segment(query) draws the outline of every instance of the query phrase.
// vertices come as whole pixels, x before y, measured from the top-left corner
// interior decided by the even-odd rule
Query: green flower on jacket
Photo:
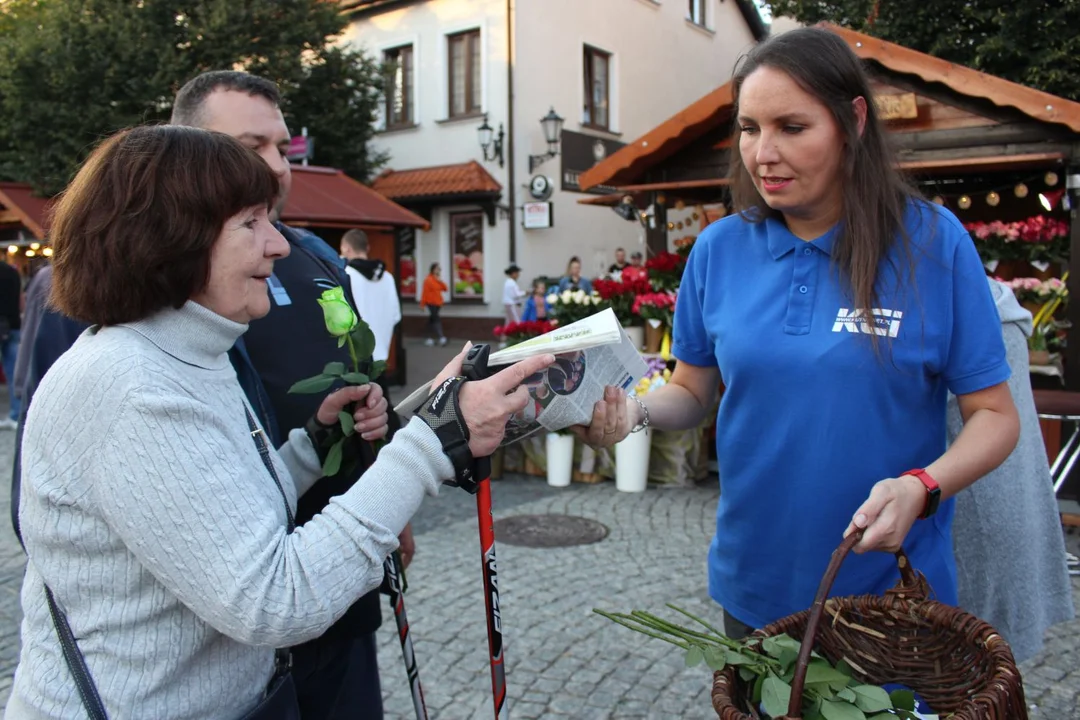
[[[323,292],[317,301],[323,310],[325,326],[330,334],[336,337],[342,337],[347,335],[356,327],[358,319],[352,308],[345,298],[342,286],[337,286]]]

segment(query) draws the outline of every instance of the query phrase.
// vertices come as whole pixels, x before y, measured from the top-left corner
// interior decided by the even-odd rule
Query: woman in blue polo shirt
[[[723,606],[728,634],[737,635],[809,607],[831,554],[846,533],[864,527],[864,536],[832,587],[836,596],[884,592],[899,578],[893,556],[877,551],[904,548],[942,601],[956,604],[956,573],[951,536],[952,496],[1001,463],[1017,442],[1018,420],[1006,382],[1009,374],[999,321],[978,255],[967,233],[951,212],[920,200],[897,172],[857,57],[839,36],[819,28],[804,28],[773,37],[750,52],[734,77],[738,153],[732,153],[732,194],[737,213],[712,224],[698,238],[683,277],[675,315],[673,352],[679,361],[671,383],[640,401],[609,390],[582,436],[594,444],[611,445],[633,427],[694,428],[703,420],[722,378],[725,388],[717,420],[717,444],[722,488],[715,536],[708,555],[710,595]],[[957,394],[966,427],[946,452],[946,391]]]

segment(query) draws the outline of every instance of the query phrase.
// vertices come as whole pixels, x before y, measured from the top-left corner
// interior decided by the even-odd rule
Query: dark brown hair
[[[919,195],[896,168],[894,156],[876,111],[869,82],[857,56],[838,35],[822,28],[801,28],[777,35],[754,47],[741,61],[732,81],[738,118],[738,94],[745,80],[758,69],[766,66],[783,72],[829,109],[845,140],[842,168],[842,214],[832,253],[835,265],[849,285],[855,307],[868,312],[878,304],[878,268],[894,243],[900,242],[910,262],[910,242],[904,227],[904,214],[910,199]],[[770,208],[758,192],[738,153],[740,129],[736,120],[730,166],[731,191],[735,209],[748,221],[760,222],[769,217],[781,217],[781,213]],[[852,101],[860,96],[866,100],[867,114],[861,137]],[[877,336],[870,334],[871,341],[877,349]],[[897,280],[902,277],[897,267]]]
[[[175,96],[170,124],[200,127],[204,124],[202,114],[204,102],[214,91],[221,90],[245,93],[253,97],[263,97],[275,107],[281,106],[281,99],[278,87],[273,82],[252,74],[240,71],[212,71],[202,73],[186,83]]]
[[[370,246],[368,236],[363,230],[355,228],[346,232],[342,237],[342,243],[346,244],[357,252],[368,253]]]
[[[226,220],[248,207],[272,204],[278,193],[278,178],[258,155],[227,135],[181,126],[148,126],[121,131],[95,149],[57,203],[51,231],[54,270],[50,302],[65,315],[92,324],[112,325],[142,319],[165,307],[178,308],[207,285],[212,251]]]

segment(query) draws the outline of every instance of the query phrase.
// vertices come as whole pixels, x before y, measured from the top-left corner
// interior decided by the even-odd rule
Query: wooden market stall
[[[1002,247],[976,241],[989,271],[1008,280],[1014,276],[1063,277],[1070,256],[1080,257],[1080,222],[1076,218],[1080,194],[1080,104],[844,28],[822,24],[843,38],[865,63],[873,79],[874,101],[897,149],[900,164],[928,197],[949,207],[975,233],[976,223],[995,221],[1020,223],[1036,217],[1038,225],[1058,228],[1055,244],[1045,238],[1046,253],[1020,259],[1002,254]],[[664,252],[691,224],[687,211],[701,227],[726,212],[728,159],[733,149],[733,93],[729,81],[580,175],[582,189],[604,185],[616,188],[615,193],[580,200],[584,204],[634,207],[642,216],[650,253]],[[1067,390],[1068,394],[1054,397],[1045,414],[1056,419],[1080,414],[1080,330],[1075,330],[1063,349],[1061,363],[1043,368],[1032,384]],[[1054,419],[1043,423],[1050,458],[1058,456],[1062,423]],[[1080,328],[1080,302],[1071,302],[1059,316]],[[1080,482],[1069,480],[1058,496],[1080,498]],[[1075,298],[1080,290],[1080,273],[1067,278],[1068,294]],[[1074,450],[1080,460],[1080,443]]]

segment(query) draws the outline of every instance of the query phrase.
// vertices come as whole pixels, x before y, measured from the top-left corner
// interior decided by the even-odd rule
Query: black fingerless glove
[[[465,380],[462,376],[445,380],[424,402],[415,414],[434,431],[442,446],[443,452],[451,461],[455,474],[454,481],[446,483],[458,486],[470,493],[475,493],[478,487],[479,480],[476,475],[476,465],[468,444],[470,437],[469,429],[460,413],[459,400],[460,389]]]
[[[317,419],[317,415],[312,415],[305,424],[304,428],[315,450],[320,466],[324,464],[330,448],[333,444],[333,439],[332,432],[337,425],[326,425],[322,423]]]

